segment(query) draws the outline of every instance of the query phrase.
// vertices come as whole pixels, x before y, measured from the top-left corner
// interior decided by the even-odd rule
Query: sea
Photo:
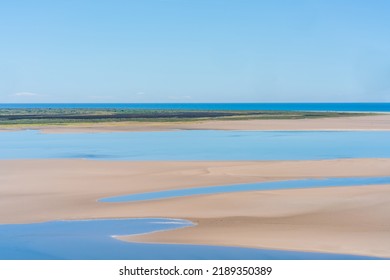
[[[333,112],[390,112],[390,103],[381,103],[16,103],[0,104],[0,109],[17,109],[30,108],[57,109],[70,108],[105,109],[130,109],[153,110],[230,110],[244,111],[251,110],[263,110],[286,111],[310,111]]]

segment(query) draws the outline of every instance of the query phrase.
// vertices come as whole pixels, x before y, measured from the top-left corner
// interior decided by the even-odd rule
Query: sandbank
[[[45,133],[76,133],[109,132],[153,131],[190,130],[241,130],[264,131],[281,130],[288,131],[307,130],[312,131],[365,130],[390,130],[390,114],[382,114],[380,115],[345,117],[322,118],[310,119],[281,119],[277,120],[273,119],[267,120],[216,120],[177,122],[113,122],[86,124],[80,123],[76,124],[56,125],[55,124],[42,126],[38,125],[6,125],[0,126],[0,131],[10,131],[28,129],[35,129],[40,130]]]
[[[168,203],[161,202],[158,206],[161,213],[173,217],[180,217],[196,222],[196,226],[182,229],[135,236],[122,237],[118,238],[125,241],[140,242],[190,244],[219,245],[302,251],[365,255],[390,258],[390,185],[374,185],[359,187],[333,187],[317,189],[305,189],[249,192],[210,195],[206,197],[191,197],[176,199]]]
[[[346,159],[311,161],[271,161],[191,162],[118,162],[72,159],[68,160],[0,160],[0,223],[25,223],[56,220],[108,218],[155,217],[187,219],[196,222],[198,226],[170,232],[125,238],[132,241],[223,245],[356,254],[386,257],[390,257],[390,187],[386,185],[358,187],[334,187],[330,188],[263,191],[208,195],[131,203],[101,203],[96,201],[100,198],[125,194],[194,187],[293,179],[336,177],[390,176],[390,159]]]

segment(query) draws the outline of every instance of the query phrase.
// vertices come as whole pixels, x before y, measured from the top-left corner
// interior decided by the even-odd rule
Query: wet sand
[[[67,219],[77,219],[143,217],[183,218],[199,223],[196,227],[150,235],[130,237],[131,241],[163,242],[224,245],[355,254],[390,257],[390,186],[384,185],[378,186],[262,191],[198,196],[131,203],[99,203],[97,199],[116,195],[193,187],[290,179],[367,176],[390,176],[390,159],[350,159],[307,161],[158,162],[118,162],[81,160],[0,160],[0,223],[23,223]]]
[[[231,194],[221,194],[204,197],[193,197],[176,199],[168,204],[161,202],[159,206],[160,212],[173,217],[178,216],[196,222],[198,226],[172,231],[119,238],[126,241],[168,243],[219,245],[237,246],[302,251],[310,251],[373,256],[390,258],[390,185],[379,185],[377,186],[351,187],[333,187],[327,188],[247,192]]]

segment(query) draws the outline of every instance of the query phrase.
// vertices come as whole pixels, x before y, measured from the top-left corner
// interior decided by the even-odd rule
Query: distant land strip
[[[266,120],[279,119],[307,119],[326,118],[341,117],[362,116],[375,115],[372,113],[357,113],[335,112],[290,111],[217,111],[207,110],[203,111],[195,110],[150,110],[128,109],[37,109],[0,109],[0,125],[16,125],[20,124],[25,125],[31,124],[35,125],[56,124],[89,123],[118,122],[126,122],[130,121],[141,122],[180,122],[214,120],[247,120],[262,119]]]

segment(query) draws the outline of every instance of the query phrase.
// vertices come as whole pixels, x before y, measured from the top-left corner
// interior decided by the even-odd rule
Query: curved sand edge
[[[299,251],[348,254],[390,258],[390,185],[378,185],[374,186],[350,187],[336,187],[316,189],[304,189],[269,191],[261,191],[242,193],[213,195],[207,197],[210,203],[204,203],[200,197],[193,197],[186,199],[171,200],[172,206],[177,208],[184,203],[193,210],[184,211],[181,207],[179,217],[195,222],[196,226],[181,229],[135,236],[122,236],[117,239],[133,242],[190,244],[231,246]],[[196,218],[200,206],[202,213],[212,213],[217,204],[219,212],[226,212],[225,216],[210,218]],[[234,213],[230,207],[234,204]]]

